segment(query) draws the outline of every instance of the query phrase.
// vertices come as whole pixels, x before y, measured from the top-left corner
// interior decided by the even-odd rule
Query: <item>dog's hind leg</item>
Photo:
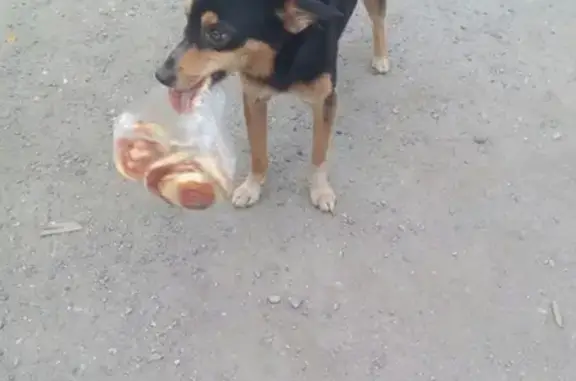
[[[372,68],[379,74],[386,74],[390,69],[390,63],[388,53],[388,46],[386,32],[386,16],[387,0],[364,0],[364,4],[370,17],[372,23],[373,41],[373,49]]]

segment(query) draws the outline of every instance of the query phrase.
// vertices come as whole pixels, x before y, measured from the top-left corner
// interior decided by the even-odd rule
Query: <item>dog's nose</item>
[[[158,69],[157,69],[155,73],[155,78],[162,84],[168,87],[172,87],[176,81],[176,75],[170,70],[165,69],[167,68],[162,67]]]

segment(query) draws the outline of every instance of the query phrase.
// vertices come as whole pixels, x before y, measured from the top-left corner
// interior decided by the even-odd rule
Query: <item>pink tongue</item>
[[[193,104],[193,100],[196,93],[196,91],[191,91],[181,92],[173,89],[169,89],[169,98],[171,105],[176,112],[181,114],[182,113],[190,112],[192,108]]]

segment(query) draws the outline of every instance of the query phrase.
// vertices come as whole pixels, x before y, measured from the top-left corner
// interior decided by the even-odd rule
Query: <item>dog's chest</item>
[[[241,76],[242,86],[243,92],[251,99],[259,101],[267,101],[274,96],[281,93],[280,92],[271,87],[257,81],[251,79],[245,76]]]
[[[288,93],[296,96],[306,103],[312,104],[322,102],[332,91],[332,83],[329,75],[325,74],[314,81],[307,83],[297,83],[291,86],[285,91],[279,91],[261,82],[253,80],[245,76],[241,76],[243,91],[250,99],[261,101],[267,101],[276,95],[283,93]]]

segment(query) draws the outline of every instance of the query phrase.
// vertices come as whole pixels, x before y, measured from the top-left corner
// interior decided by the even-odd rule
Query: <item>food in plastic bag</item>
[[[220,126],[225,104],[225,94],[220,85],[210,87],[206,84],[201,88],[189,93],[175,93],[171,91],[169,97],[164,87],[153,90],[139,102],[118,117],[114,125],[114,152],[115,162],[118,172],[129,179],[143,182],[148,191],[169,203],[189,209],[205,209],[220,201],[227,200],[231,196],[236,159]]]
[[[132,180],[143,180],[148,169],[154,162],[167,155],[170,151],[169,143],[161,126],[153,123],[146,123],[139,121],[132,123],[132,135],[117,138],[115,142],[115,160],[118,171],[125,177]]]

